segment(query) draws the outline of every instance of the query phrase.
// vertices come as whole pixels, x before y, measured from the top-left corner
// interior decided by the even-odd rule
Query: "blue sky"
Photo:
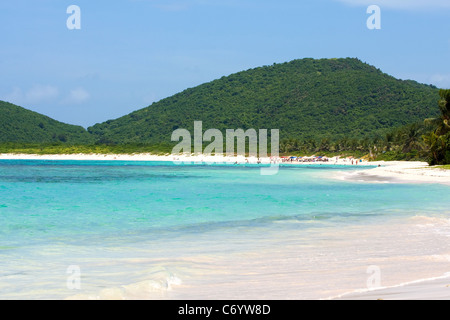
[[[188,88],[243,70],[308,57],[315,58],[356,57],[398,78],[409,79],[450,89],[450,0],[276,0],[116,0],[112,1],[90,0],[17,0],[0,2],[0,100],[5,100],[44,114],[63,122],[81,125],[85,127],[124,115]],[[365,24],[368,18],[367,7],[374,4],[381,8],[381,30],[369,30]],[[71,4],[81,8],[81,30],[69,30],[65,24],[70,15],[66,11]]]

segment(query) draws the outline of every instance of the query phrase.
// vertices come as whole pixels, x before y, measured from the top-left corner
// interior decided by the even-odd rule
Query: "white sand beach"
[[[26,154],[0,154],[0,160],[74,160],[101,161],[105,160],[118,161],[159,161],[182,162],[223,163],[257,164],[259,162],[263,164],[277,163],[281,163],[288,157],[277,157],[272,158],[266,157],[262,158],[238,156],[193,155],[158,155],[147,153],[139,154],[56,154],[48,155]],[[347,158],[330,158],[327,162],[319,161],[310,161],[304,162],[290,161],[285,162],[289,164],[308,165],[314,164],[345,165],[353,165],[352,160]],[[357,163],[355,159],[354,165],[365,166],[371,166],[379,164],[377,163],[362,161]],[[313,159],[311,157],[304,159]]]
[[[380,167],[375,168],[351,173],[343,176],[343,179],[348,180],[352,180],[378,182],[382,183],[384,182],[413,183],[436,183],[450,185],[450,170],[429,167],[428,163],[422,162],[415,162],[399,161],[387,162],[381,161],[383,162],[370,162],[371,165],[375,165]]]

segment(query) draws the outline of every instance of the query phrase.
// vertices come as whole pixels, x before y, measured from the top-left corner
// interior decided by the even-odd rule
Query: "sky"
[[[122,116],[189,88],[241,71],[256,67],[305,58],[358,58],[397,78],[409,79],[443,88],[450,88],[450,1],[445,0],[187,0],[16,0],[0,2],[0,99],[46,115],[63,122],[86,127]],[[369,5],[378,5],[381,29],[369,29],[367,23],[375,12],[367,12]],[[72,5],[79,6],[79,17],[67,9]],[[78,22],[80,29],[68,28]]]

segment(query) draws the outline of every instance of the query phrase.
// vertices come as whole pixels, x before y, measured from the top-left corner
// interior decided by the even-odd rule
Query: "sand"
[[[145,153],[143,154],[68,154],[46,155],[24,154],[0,154],[0,160],[89,160],[93,161],[97,160],[126,161],[161,161],[180,162],[229,163],[233,164],[236,162],[243,164],[248,163],[257,164],[259,160],[262,164],[268,164],[276,162],[281,164],[283,159],[279,158],[273,159],[267,157],[263,158],[236,156],[224,156],[194,155],[157,155]],[[339,159],[331,158],[329,162],[288,162],[289,164],[304,165],[324,164],[335,165],[352,165],[351,159]],[[366,161],[358,162],[358,166],[371,166],[375,164]]]
[[[389,182],[406,183],[436,183],[450,185],[450,170],[429,167],[427,163],[423,162],[403,162],[371,162],[372,165],[381,165],[379,167],[372,169],[355,172],[347,175],[342,175],[343,179],[349,180],[353,180],[385,183]]]

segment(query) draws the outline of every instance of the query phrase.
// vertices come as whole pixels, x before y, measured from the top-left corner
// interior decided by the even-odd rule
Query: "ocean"
[[[0,165],[0,299],[328,299],[348,293],[398,285],[403,283],[446,275],[450,270],[450,187],[437,184],[397,183],[393,181],[347,181],[339,178],[344,174],[367,169],[362,167],[326,165],[282,165],[277,175],[261,176],[259,165],[178,165],[167,162],[1,160]]]

